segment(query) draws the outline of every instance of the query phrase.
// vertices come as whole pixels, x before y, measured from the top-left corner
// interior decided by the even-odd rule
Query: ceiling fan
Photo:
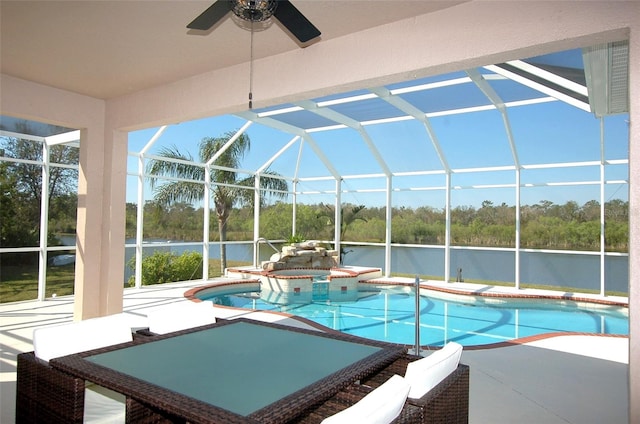
[[[229,12],[233,12],[238,18],[252,23],[265,21],[273,16],[303,44],[319,36],[321,32],[288,0],[217,0],[207,9],[187,25],[187,29],[208,30],[228,15]]]

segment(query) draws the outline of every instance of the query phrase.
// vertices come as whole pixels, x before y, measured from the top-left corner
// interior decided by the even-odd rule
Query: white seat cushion
[[[382,385],[374,390],[358,402],[350,407],[334,415],[323,420],[322,424],[387,424],[391,422],[400,415],[410,389],[409,385],[403,377],[395,375]]]
[[[108,316],[55,326],[35,329],[33,335],[33,343],[35,356],[48,362],[50,359],[121,343],[132,341],[132,331],[125,318],[120,314]]]
[[[123,315],[119,314],[97,318],[51,327],[36,329],[33,335],[34,352],[35,356],[48,362],[50,359],[76,353],[126,342],[133,341],[131,328]],[[124,423],[126,414],[125,396],[116,392],[94,384],[89,383],[85,389],[84,414],[84,422],[109,424]]]
[[[408,364],[405,376],[405,378],[411,387],[408,397],[416,399],[423,396],[455,370],[458,366],[462,352],[462,346],[454,342],[450,342],[441,349],[432,353],[428,356]]]
[[[182,301],[149,310],[147,314],[149,325],[149,331],[158,334],[163,334],[214,323],[216,322],[215,314],[211,302],[202,302]]]

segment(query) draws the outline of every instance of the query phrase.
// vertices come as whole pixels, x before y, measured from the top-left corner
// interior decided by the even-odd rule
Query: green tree
[[[22,162],[11,162],[9,169],[17,175],[17,189],[33,198],[39,203],[42,193],[42,165]],[[2,144],[4,156],[34,162],[40,162],[44,161],[42,143],[11,137],[5,137]],[[49,200],[55,197],[77,191],[77,170],[69,168],[56,166],[51,166],[49,170]],[[62,145],[55,145],[49,147],[49,162],[52,164],[77,165],[79,161],[79,148]],[[25,128],[23,132],[28,133],[29,129]]]
[[[51,198],[49,206],[49,231],[55,234],[75,234],[76,229],[77,209],[77,192],[70,192],[65,194],[61,194],[55,197]]]
[[[349,204],[342,206],[341,214],[340,233],[340,239],[343,240],[349,227],[356,221],[360,220],[365,222],[368,220],[360,214],[366,207],[363,205],[354,205]],[[320,203],[320,210],[317,215],[318,218],[327,218],[331,224],[335,225],[335,208],[331,205]]]
[[[628,203],[620,199],[614,199],[605,203],[605,216],[608,221],[628,222],[628,217],[629,207]]]
[[[296,224],[296,233],[307,235],[310,238],[315,239],[330,240],[334,238],[333,223],[333,215],[330,219],[328,216],[318,213],[318,211],[325,207],[322,203],[318,205],[305,205],[301,204],[297,205]]]
[[[354,205],[348,204],[343,206],[341,211],[340,234],[340,241],[344,240],[348,228],[355,222],[359,220],[366,222],[366,218],[360,216],[362,211],[366,208],[364,205]],[[317,216],[319,218],[327,218],[329,222],[333,223],[335,227],[335,214],[334,212],[335,208],[331,205],[325,204],[321,204],[322,207]],[[341,246],[340,251],[341,262],[344,257],[348,252]]]
[[[292,214],[293,206],[290,204],[286,204],[283,202],[277,202],[276,204],[262,210],[260,216],[260,234],[264,237],[269,240],[285,239],[292,234]],[[302,230],[302,234],[313,234],[312,238],[318,238],[317,233],[308,232],[306,228]],[[306,209],[298,207],[298,219],[300,219],[300,211]]]
[[[600,204],[597,200],[592,200],[585,203],[582,207],[582,214],[583,218],[587,221],[599,221],[600,217]]]
[[[0,186],[2,190],[2,221],[0,219],[1,245],[14,247],[33,246],[38,244],[42,194],[44,150],[42,142],[12,137],[0,137],[0,155],[17,161],[3,161],[0,170]],[[77,185],[78,171],[70,167],[55,166],[59,164],[64,165],[77,165],[79,160],[79,148],[63,145],[49,146],[49,194],[47,200],[50,207],[49,214],[50,231],[48,238],[51,244],[56,243],[52,231],[75,232],[75,219],[77,207]],[[19,132],[27,134],[32,130],[25,124],[17,127]]]
[[[126,221],[125,238],[133,238],[136,236],[137,216],[137,204],[128,202],[126,204]]]
[[[224,243],[227,239],[227,222],[234,206],[253,205],[253,189],[256,178],[252,175],[241,179],[235,170],[239,169],[245,153],[250,150],[250,137],[243,133],[226,150],[222,150],[236,133],[231,131],[220,137],[205,137],[199,144],[199,158],[202,165],[219,153],[211,169],[212,194],[215,212],[217,219],[220,244],[221,272],[226,268],[226,247]],[[194,162],[192,155],[182,153],[177,146],[161,149],[159,154],[166,158],[179,160],[178,162],[159,159],[150,161],[147,171],[151,176],[151,185],[155,193],[154,198],[159,204],[168,205],[178,202],[192,203],[204,199],[205,167],[184,162]],[[265,193],[279,198],[285,198],[288,184],[274,172],[268,170],[260,176],[260,189]],[[159,185],[157,178],[161,176],[179,178]],[[260,196],[263,201],[265,196]]]
[[[0,246],[5,247],[13,247],[34,246],[38,244],[39,232],[39,223],[33,223],[30,218],[33,213],[33,207],[39,213],[40,209],[27,194],[19,191],[17,185],[17,175],[11,171],[8,162],[0,162],[0,192],[2,195],[0,198]]]

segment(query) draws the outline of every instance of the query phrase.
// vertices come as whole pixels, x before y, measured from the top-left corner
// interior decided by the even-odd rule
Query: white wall
[[[122,148],[122,144],[114,144],[113,136],[105,137],[105,119],[106,109],[104,101],[25,81],[5,75],[0,75],[1,110],[3,114],[25,119],[80,129],[81,137],[78,190],[77,237],[77,250],[75,292],[76,297],[75,310],[75,319],[83,319],[122,311],[122,272],[124,261],[123,244],[116,244],[113,240],[124,240],[124,227],[116,224],[123,216],[111,217],[115,198],[124,206],[124,188],[118,188],[122,193],[122,197],[112,197],[109,191],[113,180],[107,177],[121,164],[112,162],[112,148]],[[126,136],[123,150],[126,156]],[[114,277],[114,269],[121,270]],[[123,156],[119,151],[117,161]],[[117,182],[123,177],[118,174]]]

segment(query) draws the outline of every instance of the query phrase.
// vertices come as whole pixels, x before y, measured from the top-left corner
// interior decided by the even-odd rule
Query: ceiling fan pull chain
[[[254,34],[253,27],[254,23],[252,19],[251,23],[250,46],[250,70],[249,93],[249,108],[251,111],[252,107],[252,96],[253,74],[253,38]]]

